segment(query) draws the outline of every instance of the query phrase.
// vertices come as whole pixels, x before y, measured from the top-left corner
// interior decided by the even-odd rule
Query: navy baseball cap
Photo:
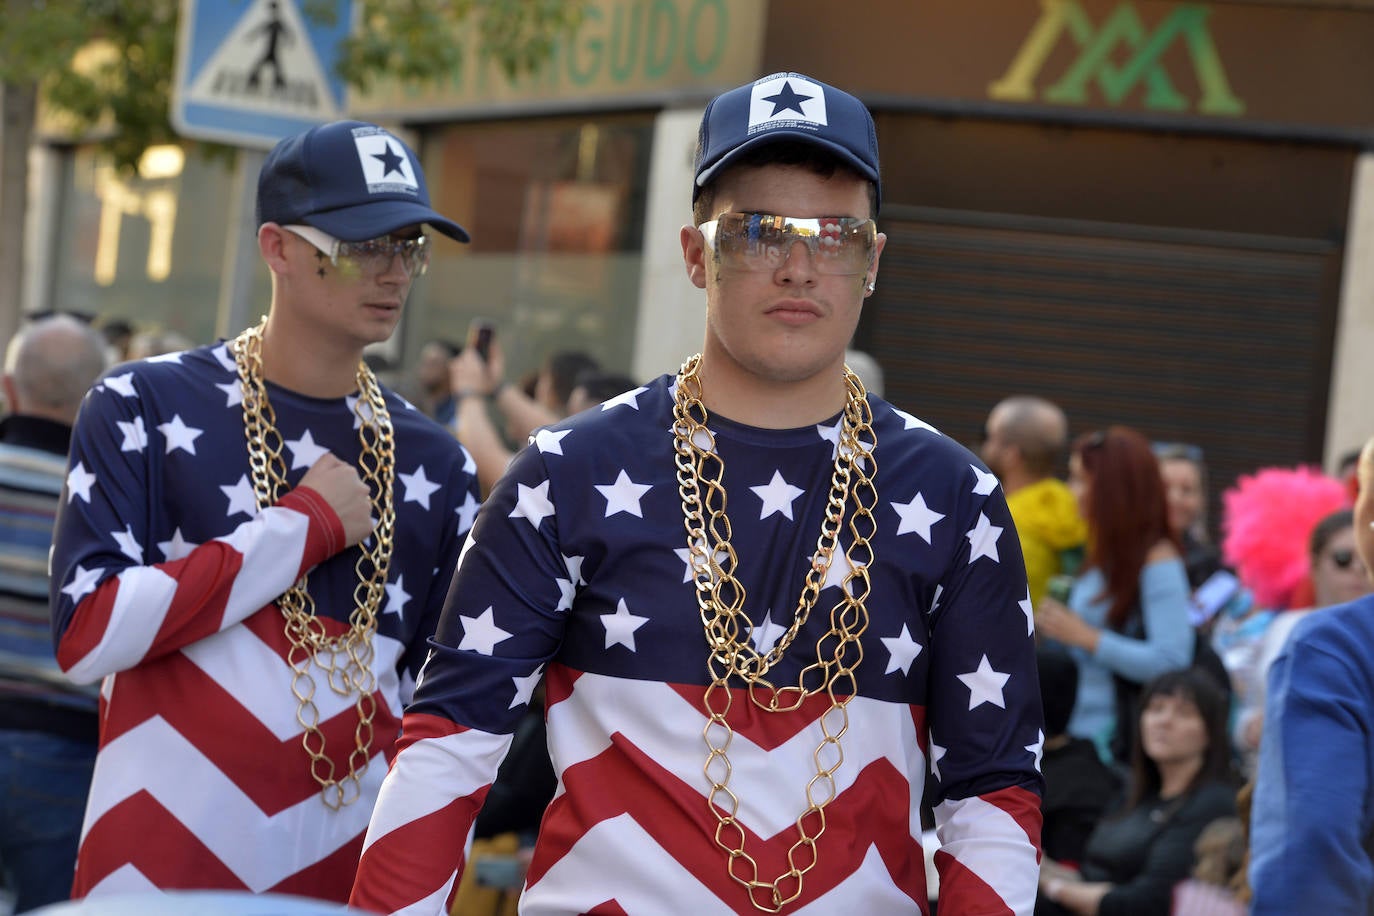
[[[745,152],[767,144],[788,141],[812,144],[827,150],[875,184],[879,205],[881,201],[881,184],[875,126],[869,110],[853,95],[796,72],[779,72],[721,94],[708,103],[699,129],[693,202],[704,185]]]
[[[462,243],[470,240],[465,228],[432,210],[424,177],[415,153],[397,137],[377,125],[358,121],[335,121],[281,140],[268,154],[259,174],[257,196],[257,225],[272,222],[282,225],[301,224],[312,226],[344,241],[361,241],[385,235],[410,225],[425,224]]]

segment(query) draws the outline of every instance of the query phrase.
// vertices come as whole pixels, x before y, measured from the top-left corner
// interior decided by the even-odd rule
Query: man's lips
[[[806,323],[822,317],[822,311],[815,303],[804,300],[785,300],[775,304],[766,310],[765,315],[790,323]]]

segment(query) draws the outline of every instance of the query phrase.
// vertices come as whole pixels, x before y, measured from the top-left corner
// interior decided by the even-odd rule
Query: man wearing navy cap
[[[874,225],[882,185],[873,120],[857,98],[802,74],[778,73],[720,95],[706,107],[699,138],[691,224],[680,231],[687,278],[706,293],[705,346],[678,370],[537,433],[493,490],[454,578],[432,651],[366,840],[352,903],[379,912],[444,913],[465,865],[462,845],[537,682],[544,680],[548,741],[560,788],[545,814],[523,890],[523,913],[913,913],[925,908],[921,802],[932,804],[942,843],[940,914],[1031,913],[1036,889],[1042,732],[1030,608],[1020,550],[998,481],[975,456],[922,421],[868,393],[842,362],[865,298],[873,292],[885,238]]]
[[[468,458],[447,432],[380,385],[362,360],[364,348],[393,334],[414,278],[426,269],[432,242],[428,228],[465,242],[464,228],[432,210],[418,159],[400,139],[375,125],[349,121],[323,125],[278,143],[261,168],[257,201],[258,241],[273,280],[270,312],[260,323],[226,342],[118,367],[92,389],[76,424],[54,547],[51,595],[59,665],[77,683],[101,683],[100,746],[73,888],[76,896],[190,888],[286,893],[331,900],[346,900],[371,811],[459,551],[477,508],[476,482]]]

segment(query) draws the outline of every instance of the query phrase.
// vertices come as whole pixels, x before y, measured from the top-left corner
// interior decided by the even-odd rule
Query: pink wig
[[[1286,609],[1310,573],[1309,538],[1316,523],[1329,514],[1351,504],[1345,485],[1312,467],[1262,469],[1252,475],[1243,475],[1223,495],[1224,508],[1222,554],[1225,561],[1252,592],[1259,608]]]

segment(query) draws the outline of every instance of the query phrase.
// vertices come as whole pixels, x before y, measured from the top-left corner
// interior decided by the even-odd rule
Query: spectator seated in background
[[[1166,488],[1170,527],[1180,542],[1191,588],[1195,590],[1222,568],[1219,549],[1212,543],[1207,530],[1207,472],[1202,450],[1198,446],[1184,443],[1155,443],[1154,450]]]
[[[1046,734],[1041,765],[1046,784],[1042,807],[1043,823],[1041,837],[1044,856],[1075,867],[1082,859],[1086,841],[1109,806],[1119,801],[1121,784],[1115,773],[1103,763],[1092,741],[1068,735],[1067,727],[1077,693],[1078,670],[1074,660],[1062,646],[1050,644],[1037,648],[1037,661]]]
[[[1195,842],[1209,823],[1235,813],[1235,793],[1226,728],[1227,707],[1224,695],[1207,672],[1190,668],[1165,673],[1143,687],[1125,806],[1104,818],[1089,838],[1078,870],[1047,857],[1042,861],[1040,885],[1043,908],[1036,911],[1049,916],[1162,916],[1169,913],[1174,887],[1193,872]]]

